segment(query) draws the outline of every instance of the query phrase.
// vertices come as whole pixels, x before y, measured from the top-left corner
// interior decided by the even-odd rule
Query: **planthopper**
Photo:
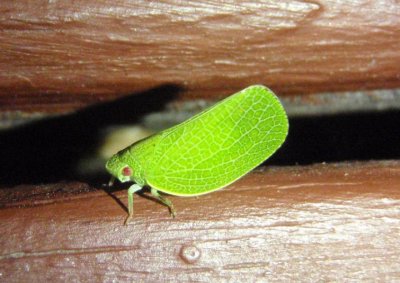
[[[121,182],[131,182],[135,183],[128,189],[128,216],[125,222],[126,225],[133,214],[133,194],[146,186],[150,186],[152,195],[168,207],[172,216],[176,216],[172,202],[160,193],[186,197],[202,195],[221,189],[234,182],[269,158],[283,143],[288,133],[288,120],[285,110],[276,95],[269,89],[261,85],[253,85],[228,97],[184,122],[139,141],[120,151],[110,158],[106,164],[106,168],[110,174]]]

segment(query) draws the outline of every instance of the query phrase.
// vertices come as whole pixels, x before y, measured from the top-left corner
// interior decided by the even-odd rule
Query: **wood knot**
[[[181,249],[179,254],[183,261],[189,264],[193,264],[199,260],[201,256],[201,252],[196,246],[192,245],[183,245]]]

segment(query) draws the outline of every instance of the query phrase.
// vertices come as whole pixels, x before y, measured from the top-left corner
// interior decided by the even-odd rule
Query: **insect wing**
[[[149,185],[161,191],[175,195],[188,196],[204,194],[221,188],[233,182],[260,164],[277,150],[285,140],[288,130],[288,123],[286,114],[277,97],[268,89],[262,86],[251,86],[229,97],[210,108],[181,124],[163,132],[146,170],[146,178]]]

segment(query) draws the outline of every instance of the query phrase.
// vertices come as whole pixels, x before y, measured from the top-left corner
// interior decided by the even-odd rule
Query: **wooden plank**
[[[146,90],[159,85],[174,84],[185,89],[183,97],[219,98],[253,83],[265,83],[281,95],[301,93],[400,87],[400,61],[400,3],[388,0],[336,1],[321,0],[313,1],[248,1],[239,3],[228,1],[139,1],[83,0],[73,1],[5,0],[0,2],[0,111],[13,111],[59,113],[70,111],[90,104]]]
[[[20,186],[1,190],[0,229],[0,282],[80,281],[156,282],[183,281],[207,282],[302,281],[396,281],[400,279],[399,229],[400,225],[400,161],[381,161],[379,162],[323,164],[304,167],[275,167],[256,171],[224,190],[196,198],[170,197],[178,211],[177,219],[170,219],[166,208],[144,197],[135,197],[135,217],[129,226],[122,226],[125,215],[119,201],[126,202],[125,191],[108,194],[82,183],[70,183],[35,186]]]

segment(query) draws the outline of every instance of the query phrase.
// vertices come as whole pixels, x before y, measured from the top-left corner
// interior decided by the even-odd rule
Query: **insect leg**
[[[133,214],[133,197],[134,193],[142,189],[142,187],[137,184],[133,184],[133,185],[129,187],[128,192],[128,216],[125,221],[124,224],[125,225],[127,225],[130,219],[132,218]]]
[[[176,213],[174,207],[171,201],[159,194],[159,193],[156,189],[152,188],[151,189],[151,194],[160,201],[168,207],[171,215],[174,219],[176,215]]]
[[[114,184],[115,178],[116,177],[112,176],[108,184],[109,188],[110,187]]]

